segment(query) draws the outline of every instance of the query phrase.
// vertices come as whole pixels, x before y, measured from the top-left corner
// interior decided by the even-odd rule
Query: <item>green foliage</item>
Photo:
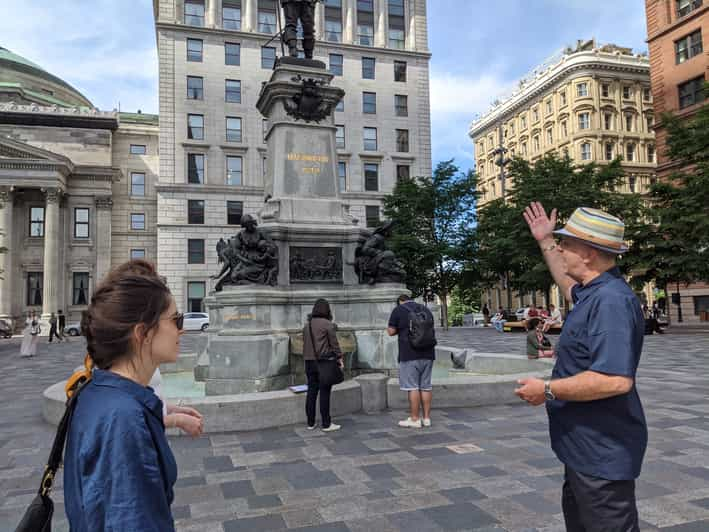
[[[452,161],[439,162],[432,177],[423,177],[400,180],[391,195],[386,198],[384,204],[384,217],[397,221],[389,245],[403,263],[407,272],[407,285],[416,297],[429,291],[438,295],[443,301],[444,320],[447,312],[446,300],[449,293],[461,280],[470,278],[470,268],[466,266],[475,254],[474,223],[474,208],[476,197],[476,180],[473,172],[461,173]]]
[[[464,314],[479,312],[480,308],[481,290],[479,289],[464,288],[461,284],[452,289],[450,296],[450,301],[448,309],[448,321],[450,326],[462,326]]]

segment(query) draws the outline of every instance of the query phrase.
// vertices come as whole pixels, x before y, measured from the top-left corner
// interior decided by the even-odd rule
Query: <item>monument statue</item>
[[[368,237],[361,239],[355,251],[354,267],[359,279],[360,284],[391,283],[403,283],[406,273],[401,263],[396,257],[392,251],[386,248],[386,238],[391,236],[391,232],[394,222],[390,221],[375,229]]]
[[[266,234],[258,230],[256,221],[253,216],[247,214],[242,217],[241,222],[242,230],[227,241],[220,239],[216,247],[219,262],[224,264],[220,273],[211,277],[219,280],[215,287],[215,291],[220,292],[225,284],[237,285],[252,284],[262,284],[273,286],[277,285],[278,269],[278,251],[277,247]]]
[[[315,40],[314,35],[314,15],[315,5],[318,0],[281,0],[281,4],[284,11],[285,21],[285,27],[282,39],[287,46],[291,57],[297,57],[297,25],[299,19],[303,30],[303,47],[306,59],[307,58],[312,60]]]

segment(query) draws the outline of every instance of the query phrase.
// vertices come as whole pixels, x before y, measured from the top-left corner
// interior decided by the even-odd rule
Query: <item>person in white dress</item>
[[[34,310],[31,316],[30,333],[31,339],[29,351],[29,356],[31,357],[36,355],[37,347],[39,343],[41,328],[39,322],[39,318]]]
[[[26,315],[25,323],[25,327],[23,330],[23,339],[21,344],[20,355],[22,357],[27,357],[31,356],[30,352],[32,340],[31,330],[31,326],[32,320],[29,311]]]

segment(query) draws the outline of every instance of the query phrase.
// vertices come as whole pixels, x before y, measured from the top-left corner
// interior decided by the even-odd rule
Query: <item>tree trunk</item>
[[[441,299],[441,312],[442,316],[441,316],[443,328],[447,331],[449,327],[448,326],[448,314],[447,289],[444,287],[439,295]]]

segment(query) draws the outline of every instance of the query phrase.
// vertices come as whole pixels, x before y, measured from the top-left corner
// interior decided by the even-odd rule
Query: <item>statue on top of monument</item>
[[[284,11],[285,21],[285,27],[282,39],[287,46],[291,57],[297,57],[297,28],[298,20],[300,20],[303,31],[303,46],[305,57],[309,59],[313,59],[313,53],[315,41],[314,32],[314,18],[315,4],[320,0],[281,0],[281,4]]]
[[[389,283],[401,283],[405,281],[406,272],[400,260],[386,246],[386,238],[390,237],[394,221],[390,221],[375,229],[368,237],[360,239],[358,246],[355,250],[355,260],[353,264],[361,284]]]

